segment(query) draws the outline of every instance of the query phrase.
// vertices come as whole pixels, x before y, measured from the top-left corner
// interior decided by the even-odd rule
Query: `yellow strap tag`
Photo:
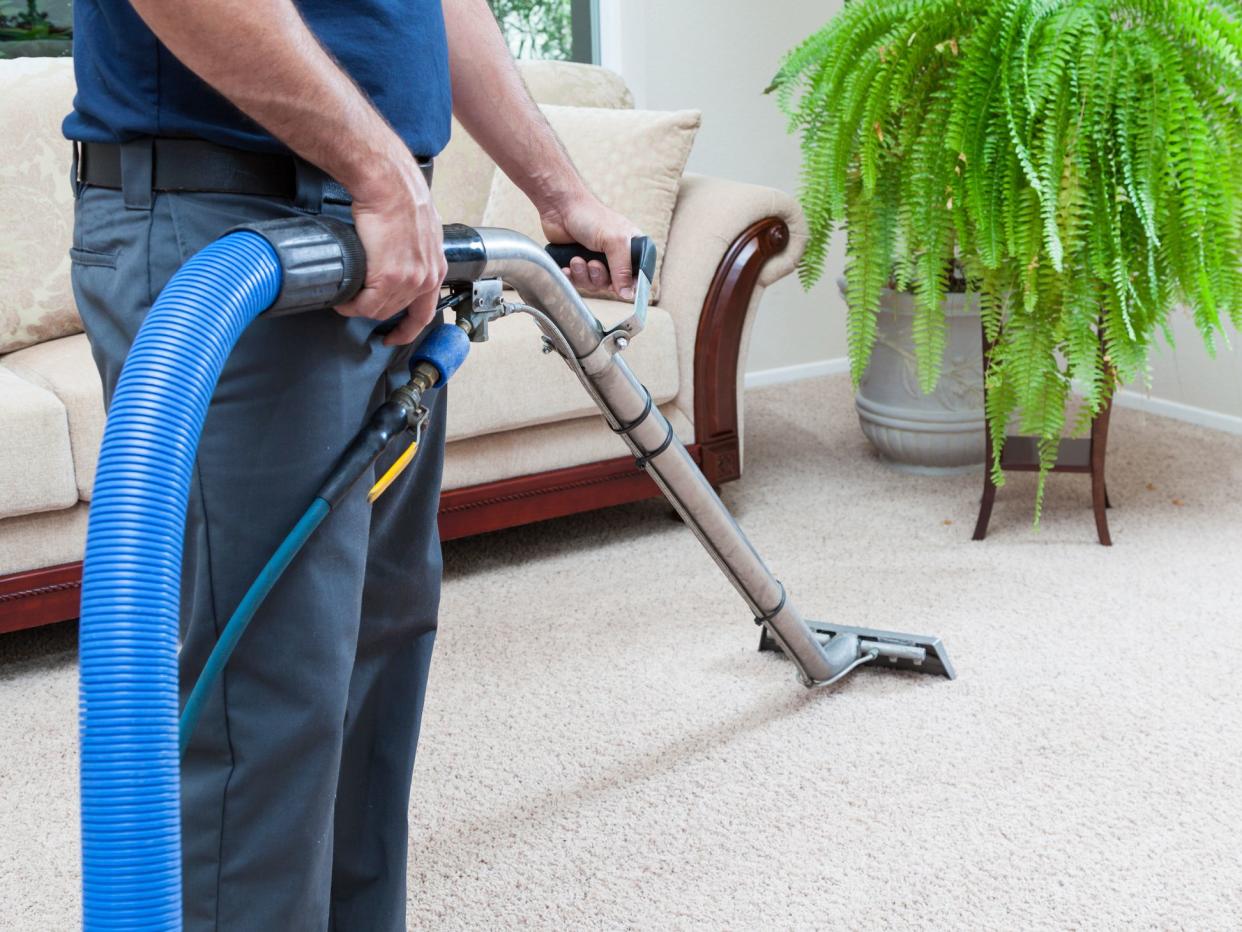
[[[372,504],[390,487],[406,468],[413,459],[418,447],[418,441],[414,440],[375,484],[368,494],[368,502]]]

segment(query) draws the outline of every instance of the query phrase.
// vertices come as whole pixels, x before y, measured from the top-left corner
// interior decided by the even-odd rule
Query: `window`
[[[598,62],[598,0],[488,0],[514,55],[519,58],[567,60],[591,63]]]

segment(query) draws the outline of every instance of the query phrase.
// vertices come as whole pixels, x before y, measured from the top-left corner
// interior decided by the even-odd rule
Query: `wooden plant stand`
[[[1111,507],[1105,479],[1105,467],[1108,432],[1112,403],[1112,395],[1093,420],[1089,436],[1085,438],[1064,438],[1060,440],[1056,462],[1050,472],[1087,474],[1091,477],[1093,508],[1099,543],[1104,546],[1112,546],[1106,511]],[[1007,435],[1002,447],[1000,467],[1005,472],[1038,472],[1040,465],[1037,436]],[[986,430],[987,461],[985,467],[984,488],[973,540],[985,540],[997,489],[993,480],[994,460],[990,424]],[[984,352],[985,402],[986,409],[986,379],[990,350],[985,338]]]

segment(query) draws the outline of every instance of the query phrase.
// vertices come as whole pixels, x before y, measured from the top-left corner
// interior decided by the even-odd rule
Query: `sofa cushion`
[[[624,439],[610,431],[599,416],[579,418],[517,430],[502,431],[449,444],[445,456],[443,489],[450,490],[632,455]],[[690,422],[673,404],[660,407],[683,444],[694,442],[694,429]]]
[[[666,112],[545,106],[544,111],[588,186],[605,204],[622,213],[656,241],[660,256],[651,300],[659,299],[659,275],[682,174],[701,120],[699,111]],[[512,181],[498,171],[494,177],[482,225],[511,228],[542,242],[544,237],[537,209]]]
[[[0,519],[0,576],[40,569],[80,561],[83,556],[89,506],[83,502],[72,507],[60,510]]]
[[[71,107],[75,88],[71,59],[0,59],[0,182],[0,230],[4,230],[0,257],[0,354],[82,330],[71,294],[69,249],[72,237],[73,199],[70,183],[71,147],[61,134],[60,122]]]
[[[599,410],[557,353],[542,354],[539,330],[526,314],[491,323],[488,342],[476,344],[450,387],[447,440],[455,441],[495,432],[583,417]],[[674,398],[679,388],[676,341],[673,322],[666,309],[651,308],[646,328],[625,351],[625,357],[644,378],[656,404]],[[586,303],[606,327],[617,324],[631,312],[629,304],[593,298]]]
[[[480,224],[496,165],[454,118],[452,125],[452,136],[446,149],[436,158],[432,193],[437,210],[444,223],[462,223],[473,227]]]
[[[78,501],[65,407],[53,393],[0,365],[0,467],[0,519],[20,515],[67,508]]]
[[[68,430],[78,494],[83,501],[90,501],[105,419],[101,382],[85,335],[77,334],[37,345],[6,356],[0,364],[30,382],[54,394],[64,406],[68,422]]]
[[[629,109],[634,107],[633,97],[621,76],[606,68],[582,63],[532,60],[518,63],[521,75],[533,99],[542,104],[598,108]]]
[[[466,131],[454,120],[450,144],[437,159],[434,192],[437,207],[445,223],[480,225],[495,171],[494,163]],[[533,98],[540,103],[589,107],[631,108],[633,99],[622,78],[612,71],[596,66],[567,62],[543,61],[520,61],[519,70]]]

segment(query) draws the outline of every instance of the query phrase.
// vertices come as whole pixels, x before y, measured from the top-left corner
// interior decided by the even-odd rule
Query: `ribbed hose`
[[[83,901],[85,930],[180,930],[182,910],[178,732],[178,640],[182,547],[189,488],[198,441],[212,394],[227,357],[246,326],[275,300],[281,288],[281,266],[274,248],[258,234],[240,232],[223,237],[197,254],[178,271],[154,304],[133,344],[111,404],[90,509],[80,619],[80,693]]]

